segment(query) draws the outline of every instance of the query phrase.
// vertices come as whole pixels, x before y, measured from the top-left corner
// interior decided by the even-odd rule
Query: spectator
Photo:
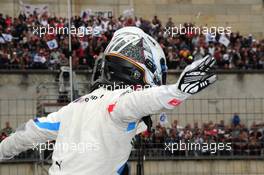
[[[39,50],[39,52],[35,54],[33,61],[33,67],[37,69],[42,69],[44,68],[45,70],[46,66],[46,61],[47,61],[45,57],[44,52],[43,50]]]
[[[232,123],[235,127],[240,124],[240,119],[239,115],[235,113],[232,120]]]
[[[0,134],[0,142],[4,140],[4,139],[8,137],[8,135],[4,132],[1,131]]]
[[[1,132],[8,136],[13,132],[13,131],[12,127],[11,127],[9,122],[6,122],[5,124],[5,128],[3,128]]]
[[[172,19],[173,18],[169,17],[167,23],[166,24],[166,28],[169,28],[174,27],[174,22],[173,24]]]

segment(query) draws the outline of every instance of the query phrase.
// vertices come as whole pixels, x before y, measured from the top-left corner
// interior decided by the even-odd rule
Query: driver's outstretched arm
[[[139,91],[133,91],[129,93],[125,93],[118,98],[114,103],[110,105],[110,109],[109,112],[112,118],[118,122],[123,122],[127,123],[138,120],[145,116],[155,113],[164,108],[171,109],[178,105],[187,98],[191,96],[192,94],[196,94],[216,81],[216,76],[211,70],[215,62],[214,58],[208,56],[200,60],[194,62],[190,65],[185,68],[180,77],[177,83],[173,85],[167,85],[156,87],[151,88]]]
[[[60,128],[60,120],[63,115],[64,111],[67,110],[68,106],[65,106],[58,111],[50,114],[46,117],[38,118],[34,120],[30,120],[25,124],[18,128],[16,132],[12,134],[1,142],[0,145],[0,161],[4,159],[10,159],[15,156],[22,152],[33,148],[39,144],[44,143],[48,141],[55,140],[57,136],[59,128]]]

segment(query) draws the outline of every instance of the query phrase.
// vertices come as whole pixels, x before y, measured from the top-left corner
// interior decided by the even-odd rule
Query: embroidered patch
[[[110,104],[108,107],[108,112],[110,113],[114,110],[115,104]]]
[[[176,99],[172,99],[172,100],[167,103],[171,105],[173,106],[177,106],[180,105],[182,101]]]
[[[128,124],[127,131],[131,131],[131,130],[135,129],[136,125],[136,122],[131,122]]]

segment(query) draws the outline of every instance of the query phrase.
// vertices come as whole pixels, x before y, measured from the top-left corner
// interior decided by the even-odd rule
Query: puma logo
[[[58,162],[57,160],[56,163],[56,164],[59,168],[61,171],[61,165],[62,161]]]

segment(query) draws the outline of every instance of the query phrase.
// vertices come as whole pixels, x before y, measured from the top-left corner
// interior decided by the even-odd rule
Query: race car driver
[[[92,80],[92,92],[78,99],[63,107],[58,111],[50,114],[46,117],[38,118],[29,121],[22,127],[13,134],[0,143],[0,160],[9,159],[23,151],[27,150],[51,140],[56,140],[55,149],[52,157],[53,163],[49,171],[49,175],[114,175],[121,174],[124,166],[128,159],[132,148],[131,143],[132,138],[135,136],[137,128],[143,117],[154,114],[163,109],[173,109],[179,105],[190,96],[199,92],[211,84],[216,81],[216,76],[211,70],[215,62],[214,58],[209,56],[194,62],[185,68],[176,84],[166,85],[161,85],[163,81],[163,75],[166,71],[166,61],[164,53],[160,46],[152,37],[145,33],[141,29],[134,27],[125,27],[115,32],[113,37],[106,49],[103,58],[97,61]]]

